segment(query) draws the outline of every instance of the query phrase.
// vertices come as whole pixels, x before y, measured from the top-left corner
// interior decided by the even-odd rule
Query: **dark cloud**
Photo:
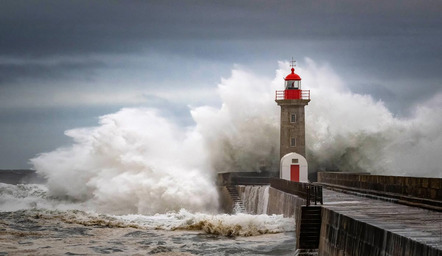
[[[142,51],[168,55],[179,55],[193,58],[212,59],[231,63],[261,61],[265,58],[274,60],[290,58],[295,52],[299,59],[306,56],[327,60],[335,59],[342,66],[375,66],[386,65],[378,69],[380,75],[400,75],[406,64],[423,63],[417,66],[417,75],[427,76],[436,69],[434,62],[441,60],[442,21],[438,10],[442,9],[440,1],[387,1],[383,2],[365,1],[182,1],[85,1],[40,1],[8,0],[1,3],[0,16],[0,56],[27,58],[47,58],[61,56],[87,56],[93,54],[114,54],[119,53],[138,54]],[[2,66],[4,79],[15,76],[17,72],[34,77],[38,74],[49,75],[53,72],[39,72],[43,68],[31,64],[27,67]],[[95,67],[87,67],[92,63],[85,63],[85,69],[90,70]],[[65,64],[69,71],[71,64]]]
[[[165,89],[159,86],[180,82],[180,86],[215,87],[220,78],[228,75],[234,63],[255,68],[255,72],[273,76],[277,60],[287,60],[293,56],[303,65],[304,57],[309,57],[321,63],[329,63],[353,91],[368,94],[383,101],[396,113],[407,113],[406,109],[441,92],[442,36],[441,1],[422,1],[412,0],[374,1],[350,0],[338,1],[322,0],[318,1],[266,0],[241,1],[169,0],[162,1],[54,0],[29,1],[25,0],[3,0],[0,5],[0,97],[9,101],[22,101],[25,93],[28,101],[33,101],[32,94],[50,101],[55,88],[59,92],[73,84],[81,89],[94,85],[105,93],[114,90],[118,86],[129,91],[135,87]],[[60,115],[72,116],[78,123],[64,119],[55,119],[42,113],[27,114],[35,105],[12,110],[5,100],[0,103],[0,121],[1,141],[24,143],[23,134],[33,134],[32,122],[41,122],[37,132],[44,134],[45,129],[62,133],[63,129],[87,124],[110,109],[102,108],[98,111],[86,106],[78,106],[76,111],[56,110]],[[172,108],[162,98],[148,98],[152,106],[168,109],[167,115],[184,116],[184,104]],[[42,141],[34,141],[31,148],[36,153],[47,148]],[[28,128],[14,132],[11,124]],[[57,107],[41,110],[51,114]],[[83,113],[84,119],[75,115],[77,111]],[[122,106],[115,104],[107,107],[117,109]],[[186,123],[189,117],[183,117],[180,122]]]
[[[0,86],[7,84],[8,86],[13,82],[20,82],[31,78],[33,79],[38,78],[42,80],[63,79],[71,79],[84,80],[91,79],[94,75],[94,70],[106,67],[105,63],[95,60],[90,61],[83,61],[79,62],[63,61],[52,63],[37,62],[33,63],[31,61],[27,63],[16,63],[12,62],[0,63]]]
[[[157,40],[226,40],[243,39],[268,40],[291,39],[358,38],[370,39],[374,37],[399,35],[403,34],[419,36],[426,34],[440,33],[441,20],[438,11],[442,6],[436,1],[423,3],[415,1],[363,2],[365,1],[319,1],[310,2],[298,1],[141,1],[14,1],[2,1],[0,31],[4,36],[0,42],[1,54],[43,55],[48,54],[73,54],[106,51],[136,51],[151,43],[162,44]]]

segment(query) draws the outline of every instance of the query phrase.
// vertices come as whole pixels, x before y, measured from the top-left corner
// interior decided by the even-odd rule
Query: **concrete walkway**
[[[379,200],[356,195],[333,191],[328,189],[323,189],[324,203],[323,207],[347,216],[356,220],[372,225],[426,245],[437,249],[442,250],[442,213],[435,211],[393,203],[383,200]]]

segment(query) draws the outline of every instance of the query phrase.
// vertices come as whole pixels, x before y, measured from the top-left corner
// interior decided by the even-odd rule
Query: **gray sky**
[[[298,61],[298,66],[302,66],[305,57],[329,64],[354,92],[369,94],[384,101],[391,111],[398,116],[407,116],[412,107],[442,91],[442,1],[394,1],[332,1],[328,0],[312,1],[188,1],[184,0],[168,1],[91,1],[87,0],[67,1],[63,0],[43,1],[2,0],[0,5],[0,168],[28,168],[28,159],[35,155],[69,143],[63,132],[70,128],[97,125],[97,116],[113,112],[125,106],[157,107],[183,125],[189,124],[188,104],[197,105],[201,104],[216,105],[220,102],[212,93],[222,77],[228,77],[234,65],[241,65],[259,74],[273,78],[278,60],[289,60],[293,55]],[[179,99],[167,97],[172,91],[180,95]],[[171,88],[170,84],[179,84],[181,88]]]

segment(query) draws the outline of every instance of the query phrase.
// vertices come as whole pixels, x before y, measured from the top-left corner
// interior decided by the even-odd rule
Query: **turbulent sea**
[[[50,197],[46,185],[36,184],[25,184],[13,185],[0,183],[0,255],[98,255],[102,254],[123,255],[293,255],[295,250],[294,220],[290,218],[284,218],[280,215],[252,215],[241,213],[231,215],[219,214],[192,213],[183,209],[178,211],[148,216],[139,214],[133,215],[115,215],[103,214],[88,209],[88,205],[80,202],[65,201]]]
[[[295,246],[294,220],[280,216],[254,215],[239,213],[232,215],[218,214],[218,197],[215,181],[217,173],[241,171],[279,171],[279,109],[274,100],[274,92],[283,88],[283,78],[289,73],[288,64],[281,61],[273,79],[238,68],[233,69],[230,77],[221,79],[216,92],[222,105],[189,106],[190,124],[185,127],[161,108],[123,108],[117,112],[101,116],[97,126],[74,128],[64,133],[72,139],[72,144],[36,156],[29,161],[38,175],[46,180],[45,185],[11,185],[0,183],[0,255],[86,255],[109,254],[134,255],[293,255]],[[311,90],[312,100],[306,108],[306,146],[310,170],[323,170],[362,171],[377,174],[429,177],[440,177],[442,138],[442,93],[412,108],[409,116],[399,119],[382,102],[367,95],[353,93],[330,67],[316,64],[313,60],[306,59],[306,67],[297,69],[302,76],[304,89]]]

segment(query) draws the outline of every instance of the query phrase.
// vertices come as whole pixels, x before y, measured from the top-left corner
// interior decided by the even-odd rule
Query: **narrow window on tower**
[[[292,138],[294,137],[290,138],[290,147],[296,147],[296,138]]]
[[[290,118],[290,122],[293,123],[297,122],[296,121],[296,114],[291,114]]]

